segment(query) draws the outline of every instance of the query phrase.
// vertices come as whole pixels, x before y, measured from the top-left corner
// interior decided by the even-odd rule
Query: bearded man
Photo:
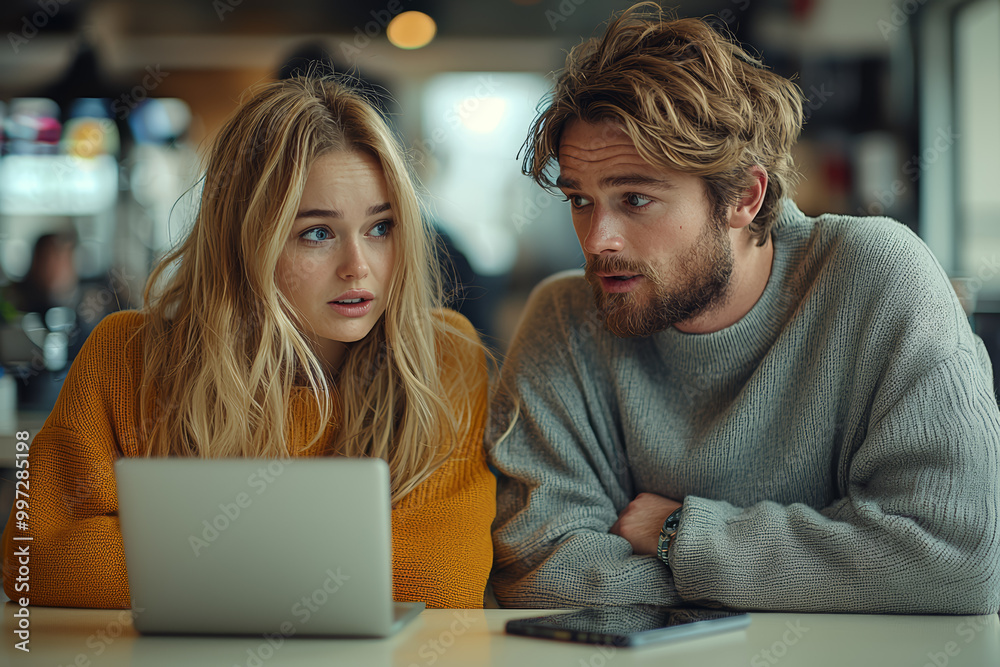
[[[700,20],[672,20],[632,9],[611,23],[604,36],[573,49],[547,108],[536,121],[526,143],[525,174],[566,196],[587,269],[551,277],[534,290],[504,366],[487,445],[499,479],[493,588],[503,606],[556,607],[631,603],[720,605],[743,609],[828,612],[985,614],[1000,608],[1000,419],[988,358],[938,263],[915,234],[885,218],[805,217],[788,198],[796,177],[790,153],[803,120],[801,92]]]

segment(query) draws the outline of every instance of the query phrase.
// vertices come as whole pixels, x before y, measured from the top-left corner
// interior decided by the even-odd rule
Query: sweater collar
[[[784,200],[781,212],[771,231],[771,238],[774,248],[770,275],[762,295],[746,315],[729,327],[708,334],[688,334],[671,327],[653,336],[657,349],[670,366],[689,371],[724,373],[731,369],[756,364],[771,346],[784,324],[794,304],[794,290],[789,289],[789,282],[803,250],[795,239],[783,233],[785,228],[797,222],[802,223],[806,218],[792,201]]]

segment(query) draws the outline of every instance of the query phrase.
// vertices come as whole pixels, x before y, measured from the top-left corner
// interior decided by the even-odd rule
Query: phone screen
[[[636,604],[632,605],[585,608],[575,612],[512,620],[506,624],[506,633],[578,642],[621,646],[633,646],[743,628],[749,624],[750,618],[747,613],[702,608],[661,607],[655,605]]]

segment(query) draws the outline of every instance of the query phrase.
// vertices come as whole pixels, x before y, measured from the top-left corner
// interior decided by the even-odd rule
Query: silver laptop
[[[210,460],[183,458],[142,459],[130,458],[115,462],[117,492],[135,628],[143,634],[259,634],[382,637],[391,635],[419,614],[425,603],[394,603],[392,597],[390,501],[388,465],[382,460],[337,458],[283,460],[238,459]]]

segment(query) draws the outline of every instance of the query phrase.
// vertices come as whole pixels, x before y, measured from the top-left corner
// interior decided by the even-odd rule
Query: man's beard
[[[614,257],[589,257],[585,274],[593,289],[598,312],[609,331],[620,337],[647,336],[706,312],[726,301],[733,268],[732,246],[727,233],[728,226],[723,219],[714,218],[689,251],[677,259],[672,270],[665,272],[650,262],[637,262]],[[646,281],[636,291],[620,293],[608,293],[603,290],[598,273],[644,277]]]

